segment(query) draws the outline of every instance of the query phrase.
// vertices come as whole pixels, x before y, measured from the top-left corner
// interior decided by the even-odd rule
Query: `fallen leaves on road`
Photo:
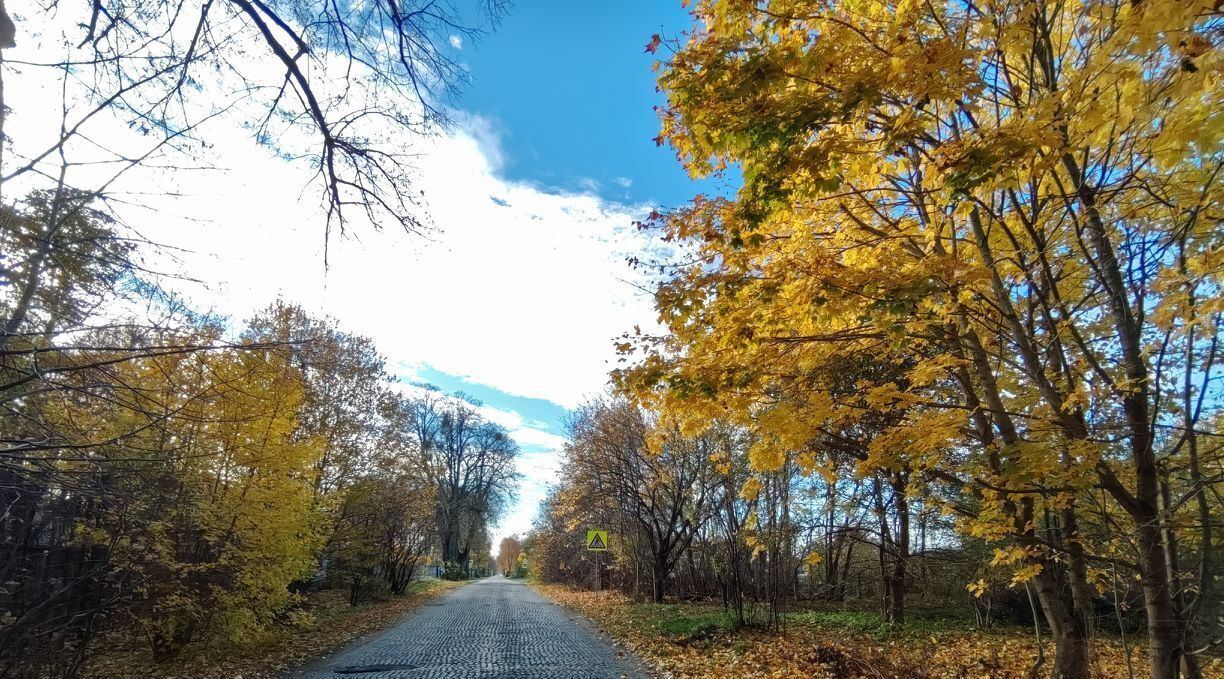
[[[199,649],[194,655],[171,663],[155,664],[144,646],[136,640],[98,639],[82,675],[86,679],[276,679],[292,668],[335,651],[362,636],[382,630],[413,609],[431,598],[465,583],[434,580],[418,583],[405,595],[374,603],[349,606],[346,591],[331,590],[310,594],[305,609],[313,619],[313,623],[280,628],[246,645]]]
[[[636,603],[616,592],[592,593],[555,585],[534,585],[541,594],[586,616],[653,667],[662,677],[814,677],[825,679],[1023,679],[1028,677],[1037,649],[1030,632],[1014,628],[999,631],[945,630],[922,636],[903,632],[885,640],[858,629],[821,622],[819,616],[790,616],[778,634],[751,628],[732,630],[712,624],[684,625],[688,621],[716,620],[722,611],[719,605],[699,604],[656,605]],[[1130,651],[1133,675],[1128,674],[1126,652],[1119,640],[1103,639],[1094,642],[1093,676],[1112,679],[1148,675],[1143,649],[1132,644]],[[1205,669],[1204,676],[1220,676],[1224,663],[1215,658]],[[1037,676],[1047,676],[1054,651],[1047,638],[1045,664]]]

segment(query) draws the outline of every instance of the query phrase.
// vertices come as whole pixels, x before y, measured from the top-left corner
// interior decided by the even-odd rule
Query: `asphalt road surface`
[[[309,665],[294,676],[298,679],[406,679],[447,678],[596,679],[646,676],[640,664],[616,649],[581,616],[546,600],[519,581],[495,577],[471,583],[428,602],[387,630],[358,642],[342,651]]]

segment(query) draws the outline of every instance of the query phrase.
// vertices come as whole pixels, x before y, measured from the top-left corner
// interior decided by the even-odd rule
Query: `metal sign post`
[[[587,530],[586,545],[588,551],[595,552],[595,591],[600,593],[602,585],[601,553],[608,550],[608,536],[606,530]]]

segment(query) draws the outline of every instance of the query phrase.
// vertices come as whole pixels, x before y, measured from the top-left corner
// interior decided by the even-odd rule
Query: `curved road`
[[[640,665],[606,641],[584,618],[541,597],[522,583],[499,576],[471,583],[430,601],[387,630],[357,642],[339,653],[311,664],[294,675],[298,679],[414,679],[437,678],[596,679],[647,676]]]

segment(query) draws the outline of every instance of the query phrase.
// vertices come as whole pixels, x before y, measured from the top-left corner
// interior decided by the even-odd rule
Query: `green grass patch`
[[[786,616],[787,622],[834,629],[849,630],[865,634],[877,639],[885,639],[903,637],[924,637],[942,633],[970,630],[972,626],[963,613],[941,609],[914,609],[906,612],[906,622],[902,625],[889,625],[880,613],[861,611],[807,611],[791,613]]]
[[[424,579],[422,580],[416,580],[410,583],[405,593],[410,594],[426,592],[439,586],[439,581],[435,579]]]
[[[731,630],[735,628],[735,619],[734,614],[717,605],[703,604],[664,604],[634,603],[629,605],[630,615],[640,629],[651,629],[661,636],[672,637],[692,637],[707,633]]]
[[[733,629],[734,625],[734,617],[723,612],[698,615],[681,615],[660,621],[657,626],[658,630],[665,634],[681,636],[691,636],[702,632]]]

